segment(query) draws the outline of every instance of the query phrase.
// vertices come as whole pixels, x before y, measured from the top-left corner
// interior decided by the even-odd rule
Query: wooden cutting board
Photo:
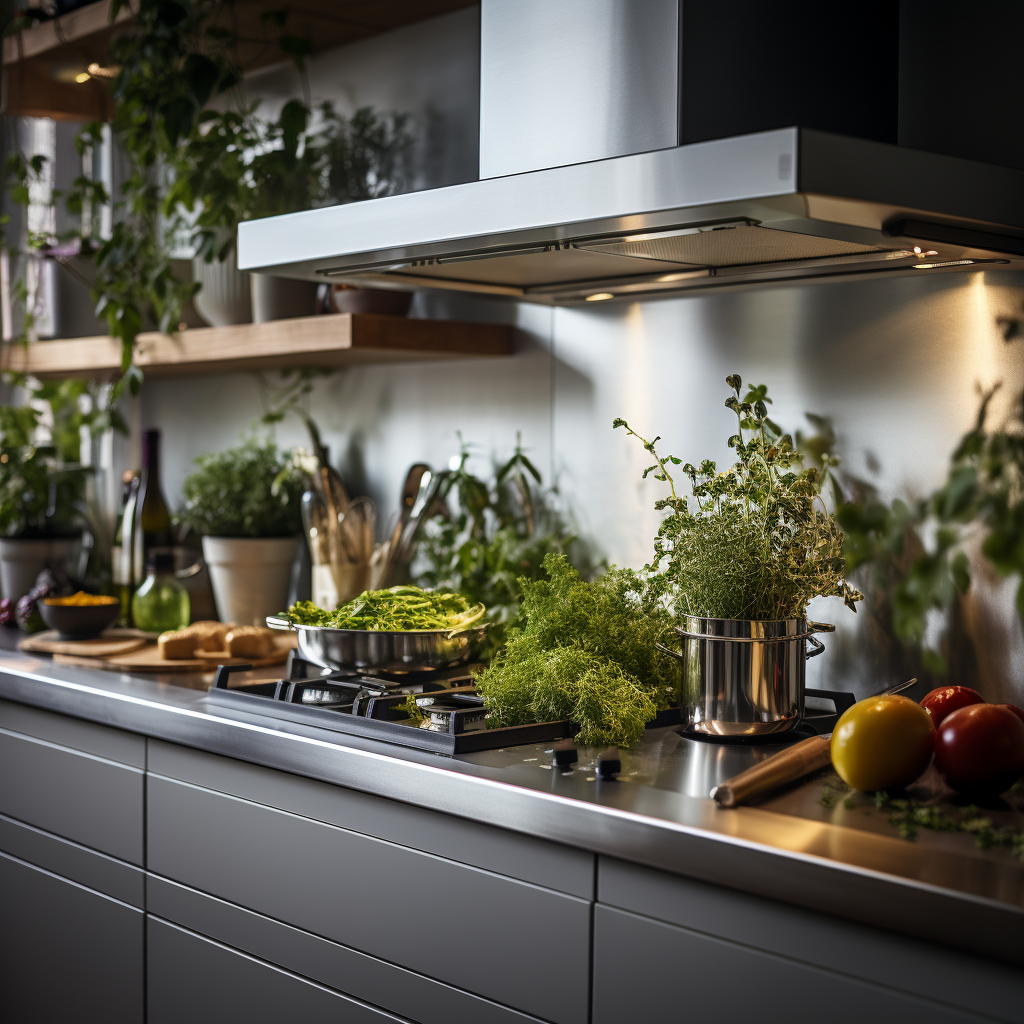
[[[262,659],[236,658],[214,652],[204,652],[203,658],[172,660],[161,658],[157,643],[149,643],[133,651],[106,657],[87,657],[80,655],[54,654],[54,662],[58,664],[73,665],[123,672],[192,672],[213,671],[219,664],[232,665],[249,664],[255,668],[283,663],[287,659],[288,651],[295,646],[295,634],[286,634],[274,638],[275,651],[272,655]]]
[[[130,653],[140,649],[151,642],[151,636],[138,631],[126,629],[120,630],[107,630],[103,635],[92,639],[72,641],[61,640],[59,632],[55,630],[45,631],[23,639],[19,644],[19,648],[27,652],[57,654],[93,658],[111,657]]]

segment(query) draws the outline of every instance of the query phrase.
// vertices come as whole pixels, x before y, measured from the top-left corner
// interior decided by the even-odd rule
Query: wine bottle
[[[143,458],[143,471],[137,499],[137,535],[141,540],[141,557],[135,563],[135,584],[140,583],[142,574],[154,551],[171,551],[173,544],[170,514],[160,486],[160,469],[159,464],[160,430],[147,430],[144,435]]]
[[[120,625],[131,625],[131,599],[134,587],[131,554],[131,546],[133,515],[139,482],[139,478],[133,470],[126,470],[122,477],[122,504],[116,527],[111,550],[111,577],[114,595],[119,599],[121,606]]]

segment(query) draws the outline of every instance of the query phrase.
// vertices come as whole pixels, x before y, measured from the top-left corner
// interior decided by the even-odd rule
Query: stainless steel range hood
[[[480,181],[244,223],[239,228],[239,269],[287,277],[406,289],[427,287],[494,294],[553,304],[838,275],[933,272],[986,267],[1024,267],[1024,172],[811,129],[789,128],[675,146],[678,135],[679,1],[645,0],[642,18],[628,0],[487,0],[482,7],[481,171]],[[568,48],[591,56],[566,77],[555,59]]]

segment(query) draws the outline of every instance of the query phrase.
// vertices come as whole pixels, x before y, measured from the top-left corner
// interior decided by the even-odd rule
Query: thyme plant
[[[771,402],[765,385],[748,386],[744,395],[741,376],[734,374],[725,379],[732,392],[724,403],[735,414],[738,428],[728,441],[738,460],[721,472],[714,461],[705,460],[696,467],[674,456],[661,456],[655,447],[660,438],[648,441],[620,418],[612,423],[638,439],[655,461],[643,474],[668,483],[671,495],[656,502],[655,508],[666,513],[655,540],[653,561],[645,567],[649,590],[677,614],[690,614],[719,618],[778,620],[804,616],[808,601],[817,596],[840,596],[853,611],[861,595],[846,582],[842,532],[822,500],[822,490],[838,460],[825,454],[821,467],[802,467],[803,455],[767,412]],[[672,469],[678,465],[690,483],[691,499],[678,494]]]

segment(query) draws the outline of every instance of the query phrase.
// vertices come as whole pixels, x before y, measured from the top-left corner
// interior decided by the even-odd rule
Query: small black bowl
[[[69,605],[47,604],[45,597],[37,603],[42,618],[47,627],[59,631],[61,640],[83,640],[97,637],[109,626],[116,621],[120,613],[120,602],[116,600],[111,603],[98,605]]]

